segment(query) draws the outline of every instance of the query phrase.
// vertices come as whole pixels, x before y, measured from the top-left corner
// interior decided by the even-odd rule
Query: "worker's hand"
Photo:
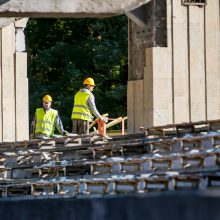
[[[63,135],[65,135],[69,134],[69,132],[65,130],[63,131]]]
[[[108,118],[106,117],[100,116],[100,120],[106,123],[108,122]]]

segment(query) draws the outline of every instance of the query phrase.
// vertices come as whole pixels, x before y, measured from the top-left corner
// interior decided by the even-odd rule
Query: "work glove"
[[[106,117],[100,116],[100,120],[106,123],[108,122],[108,118]]]

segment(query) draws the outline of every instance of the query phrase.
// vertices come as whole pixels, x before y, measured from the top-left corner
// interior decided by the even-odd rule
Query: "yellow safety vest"
[[[45,110],[42,108],[38,108],[36,111],[36,123],[35,134],[40,133],[44,134],[48,136],[52,136],[54,135],[55,125],[55,120],[58,113],[56,110],[51,109],[45,113]]]
[[[86,104],[87,101],[89,96],[93,94],[89,91],[80,91],[78,92],[77,92],[74,98],[74,104],[72,114],[72,119],[80,119],[88,121],[92,121],[93,117],[91,113],[90,109]]]

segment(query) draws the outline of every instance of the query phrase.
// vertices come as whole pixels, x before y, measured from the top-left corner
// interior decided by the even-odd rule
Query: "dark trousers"
[[[72,133],[79,134],[79,135],[84,134],[89,134],[89,121],[78,119],[72,119]]]

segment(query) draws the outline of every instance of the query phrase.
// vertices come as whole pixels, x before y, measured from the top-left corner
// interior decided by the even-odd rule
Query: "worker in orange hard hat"
[[[73,133],[82,134],[89,134],[89,122],[93,120],[93,118],[92,114],[96,116],[98,118],[103,121],[106,121],[106,118],[101,116],[96,107],[94,95],[92,94],[93,88],[94,90],[95,84],[94,79],[89,77],[90,78],[86,78],[83,82],[84,88],[79,90],[76,94],[74,98],[74,104],[71,118],[72,120],[72,131]]]
[[[36,110],[34,119],[32,123],[32,138],[46,138],[53,137],[54,135],[55,127],[61,135],[64,135],[68,133],[68,132],[64,130],[61,119],[60,118],[58,114],[58,111],[51,108],[52,98],[50,95],[45,95],[43,98],[43,108],[37,108]]]

